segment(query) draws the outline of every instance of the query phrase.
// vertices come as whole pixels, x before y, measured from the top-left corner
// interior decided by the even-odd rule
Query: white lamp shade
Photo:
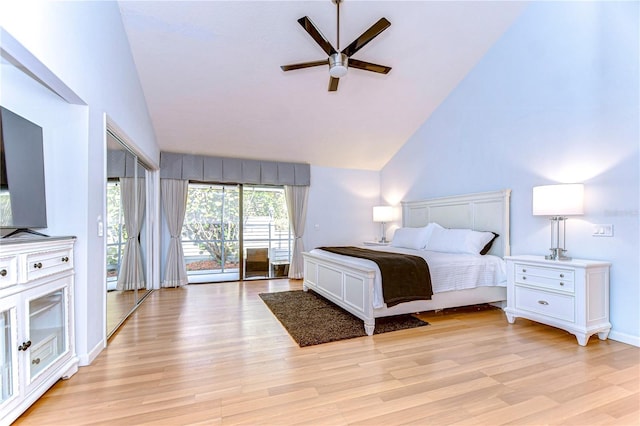
[[[373,206],[373,222],[388,222],[392,221],[393,217],[393,208],[390,206]]]
[[[538,186],[533,188],[533,215],[557,216],[572,215],[582,215],[584,202],[584,184],[557,184],[553,185]]]

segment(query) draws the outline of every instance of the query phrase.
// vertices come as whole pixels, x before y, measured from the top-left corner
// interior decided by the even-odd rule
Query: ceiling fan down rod
[[[336,50],[340,51],[340,6],[341,0],[331,0],[336,4],[337,10],[337,23],[336,27],[337,37],[336,43],[337,42]]]
[[[336,27],[337,37],[337,44],[336,48],[337,52],[329,57],[329,71],[333,81],[346,75],[348,67],[348,57],[344,54],[340,52],[340,6],[341,0],[331,0],[336,4],[337,12],[337,23]],[[334,89],[334,92],[337,88],[337,82],[336,85]],[[330,90],[331,92],[331,85]]]

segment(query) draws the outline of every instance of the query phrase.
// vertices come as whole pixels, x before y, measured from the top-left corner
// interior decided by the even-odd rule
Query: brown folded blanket
[[[381,272],[383,296],[386,304],[390,307],[405,302],[416,300],[430,300],[433,294],[429,269],[426,261],[418,256],[378,251],[350,246],[346,247],[320,247],[320,249],[333,253],[372,260],[377,264]]]

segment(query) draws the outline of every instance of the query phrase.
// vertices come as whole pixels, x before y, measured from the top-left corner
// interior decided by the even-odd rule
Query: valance
[[[184,154],[177,153],[161,152],[160,163],[160,178],[191,180],[206,182],[229,183],[306,186],[310,185],[310,164],[266,161]]]
[[[136,161],[136,157],[127,151],[125,150],[113,150],[109,149],[107,152],[107,178],[134,177],[145,177],[145,169],[141,164]]]

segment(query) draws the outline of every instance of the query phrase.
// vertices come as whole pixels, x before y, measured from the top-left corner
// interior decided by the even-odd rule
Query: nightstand
[[[600,340],[606,340],[611,327],[609,320],[609,262],[577,259],[566,261],[545,260],[543,256],[505,256],[507,268],[507,305],[505,312],[509,323],[513,324],[518,316],[563,329],[575,335],[580,345],[585,347],[591,335],[597,333]]]
[[[388,241],[386,242],[368,241],[366,241],[362,243],[364,244],[362,245],[371,246],[388,246],[392,243]]]

